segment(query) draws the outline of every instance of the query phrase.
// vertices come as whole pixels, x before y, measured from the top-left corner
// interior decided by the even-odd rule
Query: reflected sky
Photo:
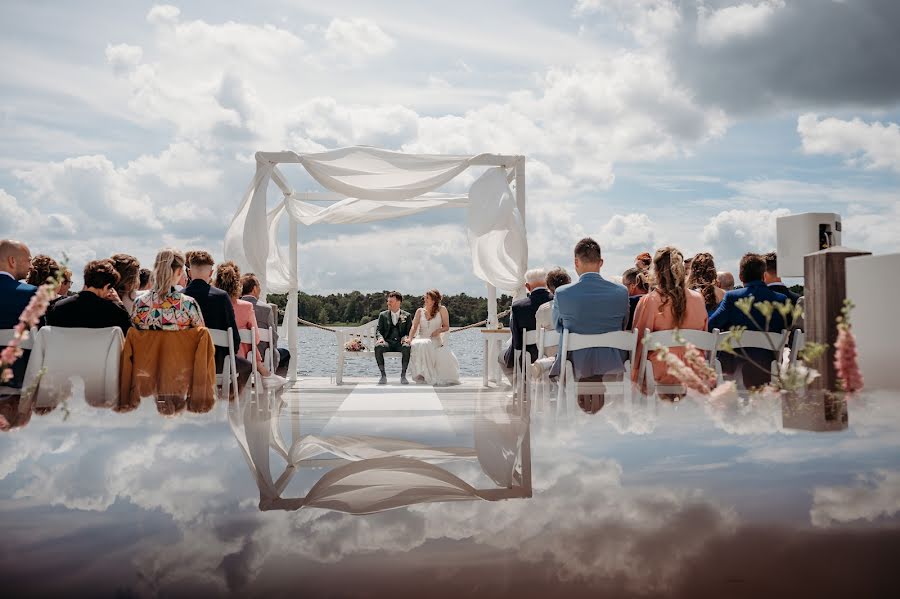
[[[32,416],[27,424],[0,435],[0,507],[4,524],[0,553],[5,584],[17,597],[92,588],[98,595],[281,594],[302,589],[309,595],[420,595],[424,584],[437,596],[467,594],[669,595],[702,596],[729,589],[738,594],[892,594],[892,557],[900,547],[900,397],[888,394],[866,394],[843,402],[821,397],[785,400],[775,397],[714,403],[689,397],[679,402],[609,396],[596,415],[539,402],[518,404],[501,394],[458,388],[423,394],[417,408],[399,391],[378,398],[361,386],[218,404],[211,413],[161,417],[151,401],[125,415],[70,399],[65,420],[61,409]],[[329,500],[316,507],[303,501],[316,493]]]

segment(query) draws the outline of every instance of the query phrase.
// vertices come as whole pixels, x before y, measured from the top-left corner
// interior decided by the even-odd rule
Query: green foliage
[[[298,316],[302,319],[324,325],[357,325],[376,319],[379,313],[387,308],[386,300],[389,291],[366,293],[354,291],[348,293],[330,294],[326,296],[309,294],[302,292],[298,292]],[[478,322],[487,318],[487,298],[467,296],[464,292],[456,295],[444,296],[442,303],[447,307],[452,327],[464,326]],[[422,297],[405,294],[401,308],[411,313],[423,305]],[[283,315],[287,304],[287,294],[269,294],[267,300],[279,307],[279,313]],[[510,308],[512,301],[511,296],[503,295],[498,299],[498,313]]]

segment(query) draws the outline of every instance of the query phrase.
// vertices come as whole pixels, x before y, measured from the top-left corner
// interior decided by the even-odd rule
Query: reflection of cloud
[[[713,540],[730,534],[736,527],[735,515],[697,492],[652,488],[625,488],[621,481],[622,469],[615,461],[559,460],[542,466],[533,499],[525,501],[428,504],[361,517],[312,509],[286,514],[284,519],[259,518],[254,526],[248,525],[240,547],[231,536],[226,548],[200,539],[189,526],[177,547],[157,548],[136,560],[145,577],[161,576],[161,587],[198,583],[225,552],[228,567],[238,572],[240,581],[252,581],[269,554],[282,559],[304,558],[320,563],[336,563],[377,551],[389,555],[424,549],[430,542],[462,541],[512,557],[527,567],[550,567],[549,575],[560,580],[623,581],[628,589],[641,592],[666,588],[676,580],[683,567]],[[161,558],[168,564],[178,563],[177,568],[159,567]],[[149,564],[156,564],[153,572],[146,571]]]
[[[813,505],[810,511],[811,523],[816,526],[827,527],[833,524],[863,520],[872,521],[882,516],[891,517],[900,512],[900,471],[878,469],[874,473],[859,475],[857,484],[850,486],[816,487],[813,493]]]
[[[733,397],[718,401],[714,400],[702,401],[707,415],[716,427],[730,434],[741,435],[755,435],[770,434],[782,431],[782,414],[781,397],[774,395],[757,395],[745,400]]]

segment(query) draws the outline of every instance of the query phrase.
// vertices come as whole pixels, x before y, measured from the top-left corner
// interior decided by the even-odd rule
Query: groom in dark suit
[[[374,348],[376,359],[381,375],[379,382],[382,385],[387,383],[384,361],[384,352],[402,352],[402,359],[401,384],[408,384],[406,374],[410,358],[410,341],[408,337],[412,324],[412,320],[409,313],[401,309],[402,296],[399,292],[393,291],[388,294],[387,304],[389,309],[380,313],[376,330],[376,343]]]

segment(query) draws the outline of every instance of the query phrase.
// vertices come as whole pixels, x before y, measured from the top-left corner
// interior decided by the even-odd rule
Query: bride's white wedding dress
[[[416,336],[412,341],[409,371],[413,381],[420,382],[419,377],[424,378],[424,383],[432,385],[448,385],[459,384],[459,363],[447,344],[442,342],[441,336],[431,337],[432,333],[441,328],[441,316],[439,312],[431,319],[427,319],[424,309],[420,309],[419,327]]]

